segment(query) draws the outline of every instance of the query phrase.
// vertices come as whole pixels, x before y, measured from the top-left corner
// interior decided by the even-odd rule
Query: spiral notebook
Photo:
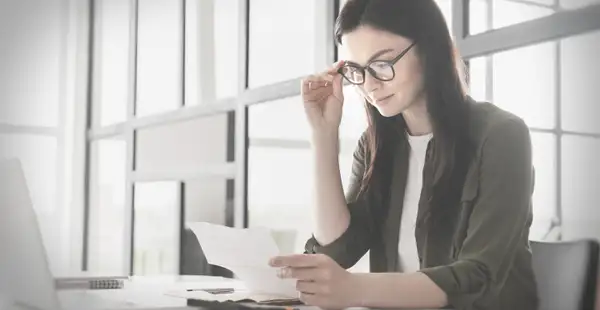
[[[124,287],[124,281],[128,279],[128,276],[111,276],[89,275],[77,275],[79,276],[57,277],[55,278],[55,282],[57,290],[83,289],[98,290],[121,289]]]

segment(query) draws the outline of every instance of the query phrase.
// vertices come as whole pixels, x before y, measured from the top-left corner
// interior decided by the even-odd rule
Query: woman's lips
[[[389,103],[389,99],[394,96],[393,93],[392,95],[386,96],[382,98],[378,99],[375,99],[375,104],[379,105],[383,105],[387,103],[388,101]]]

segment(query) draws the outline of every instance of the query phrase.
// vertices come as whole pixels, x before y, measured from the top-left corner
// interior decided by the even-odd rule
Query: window
[[[241,14],[238,0],[187,0],[186,5],[186,40],[185,44],[186,52],[186,106],[210,103],[216,99],[235,96],[238,92],[240,80],[239,72],[239,15]]]
[[[118,136],[117,138],[100,140],[91,143],[90,178],[89,215],[88,224],[88,270],[92,272],[120,273],[127,270],[128,264],[125,260],[125,239],[127,235],[125,219],[128,211],[125,207],[126,171],[126,141]]]
[[[561,41],[561,64],[560,68],[562,76],[560,81],[561,87],[561,105],[562,125],[565,130],[580,133],[600,134],[600,126],[596,117],[600,114],[600,106],[597,101],[600,93],[597,82],[600,78],[600,61],[597,60],[600,53],[600,32],[594,32],[565,39]]]
[[[508,0],[469,0],[470,34],[479,34],[490,30],[497,29],[541,18],[565,10],[573,10],[600,3],[598,0],[562,0],[557,4],[552,0],[526,0],[522,1]]]
[[[189,227],[189,223],[200,222],[207,222],[215,224],[232,226],[234,203],[234,180],[220,177],[208,177],[208,176],[185,181],[183,190],[184,192],[184,229],[182,237],[181,260],[180,270],[182,275],[223,275],[209,265],[204,254],[198,246],[199,244],[197,237]]]
[[[533,161],[535,172],[535,181],[533,197],[533,207],[534,221],[530,230],[530,239],[535,240],[541,240],[549,230],[552,222],[556,218],[557,202],[557,161],[556,136],[553,134],[532,132],[531,134],[533,153]]]
[[[306,241],[311,236],[313,220],[312,216],[314,175],[312,151],[308,148],[302,149],[293,149],[281,147],[264,147],[251,145],[249,152],[248,181],[248,199],[249,225],[267,227],[277,231],[295,231],[294,241],[288,245],[287,251],[302,252]],[[347,183],[352,158],[348,155],[342,155],[340,159],[340,169],[345,172],[342,177],[343,183]],[[278,221],[273,221],[274,217]]]
[[[181,182],[153,182],[151,183],[135,183],[134,230],[134,275],[179,274],[179,262],[181,222]]]
[[[313,217],[312,219],[314,174],[313,165],[314,161],[310,144],[310,129],[302,105],[301,98],[293,97],[249,107],[249,129],[250,145],[248,153],[248,218],[250,227],[262,226],[271,229],[278,244],[283,252],[303,253],[305,241],[312,235]],[[352,152],[340,153],[340,169],[343,187],[347,188],[352,162]],[[368,262],[363,260],[354,270],[367,270]],[[351,137],[347,141],[356,141],[355,129],[344,137]],[[346,127],[350,128],[354,125],[353,121],[361,117],[348,118]],[[359,120],[355,126],[361,126]]]
[[[182,173],[207,168],[215,164],[224,164],[227,160],[227,115],[218,115],[164,126],[138,130],[136,142],[136,171],[161,174],[173,172]]]
[[[565,236],[583,236],[584,230],[577,230],[575,226],[587,227],[575,217],[577,213],[590,215],[584,204],[599,199],[593,191],[584,189],[591,174],[599,166],[582,156],[586,152],[596,152],[594,138],[583,138],[588,136],[600,138],[600,128],[592,118],[600,112],[596,103],[598,91],[593,81],[600,77],[593,68],[597,65],[596,56],[600,50],[600,46],[597,42],[599,33],[595,32],[520,48],[470,60],[471,94],[475,99],[489,101],[523,118],[532,130],[533,160],[536,171],[535,191],[533,196],[534,212],[534,221],[530,237],[534,239],[541,239],[547,233],[552,221],[557,215],[555,211],[560,209],[564,217]],[[561,148],[556,147],[559,140],[563,143]],[[561,179],[557,179],[560,171]]]
[[[183,44],[182,37],[183,29],[182,24],[183,0],[140,0],[139,5],[137,85],[138,99],[136,106],[136,116],[145,116],[176,109],[182,105],[182,79],[183,55],[182,50]]]
[[[215,176],[198,177],[192,180],[186,180],[184,184],[185,188],[185,194],[184,198],[185,206],[185,222],[187,223],[200,221],[223,225],[227,224],[228,216],[234,217],[232,213],[233,209],[233,180]]]
[[[600,194],[598,190],[598,184],[600,184],[600,165],[598,162],[598,154],[600,154],[600,137],[594,138],[583,137],[572,135],[565,135],[562,140],[562,150],[563,154],[562,161],[562,205],[563,225],[562,230],[564,239],[597,238],[600,234],[600,213],[598,210],[598,203],[600,200]]]
[[[323,30],[317,29],[318,22],[317,17],[317,9],[322,10],[323,1],[315,0],[290,1],[270,0],[254,0],[250,2],[249,41],[249,87],[252,88],[303,76],[318,71],[316,55],[322,55],[325,51],[317,51],[316,33]]]
[[[253,106],[249,109],[249,136],[253,139],[298,140],[309,141],[311,134],[311,130],[304,110],[302,98],[298,96],[279,99],[271,102],[258,104]]]
[[[556,92],[551,90],[556,89],[557,70],[556,65],[556,43],[550,42],[508,51],[492,55],[482,59],[474,59],[471,63],[471,70],[470,77],[472,94],[476,100],[493,100],[493,103],[524,118],[529,126],[547,129],[554,128],[556,124]]]
[[[94,107],[100,111],[93,116],[100,118],[94,120],[94,125],[104,126],[125,121],[127,117],[129,76],[130,18],[131,14],[130,1],[116,0],[96,1],[95,32],[94,36],[97,56],[93,59],[95,69],[96,81],[94,85]]]

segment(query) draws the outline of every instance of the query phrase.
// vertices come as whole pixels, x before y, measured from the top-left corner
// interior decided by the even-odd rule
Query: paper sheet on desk
[[[295,288],[295,281],[290,279],[281,280],[276,274],[277,270],[268,265],[269,258],[281,254],[269,230],[261,228],[238,229],[206,223],[192,223],[188,225],[196,236],[209,264],[220,266],[229,269],[242,281],[251,292],[279,296],[283,298],[297,298],[298,294]]]

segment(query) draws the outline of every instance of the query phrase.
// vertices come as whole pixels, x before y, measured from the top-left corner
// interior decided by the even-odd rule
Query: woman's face
[[[368,102],[377,108],[381,115],[388,117],[395,116],[405,111],[423,97],[423,76],[420,62],[417,53],[417,46],[414,46],[394,64],[395,77],[389,81],[382,81],[375,78],[365,69],[364,82],[361,86],[355,86]],[[380,30],[367,26],[359,26],[358,28],[342,36],[342,48],[346,48],[347,61],[365,67],[371,60],[392,60],[406,49],[413,43],[410,39],[388,32]]]

